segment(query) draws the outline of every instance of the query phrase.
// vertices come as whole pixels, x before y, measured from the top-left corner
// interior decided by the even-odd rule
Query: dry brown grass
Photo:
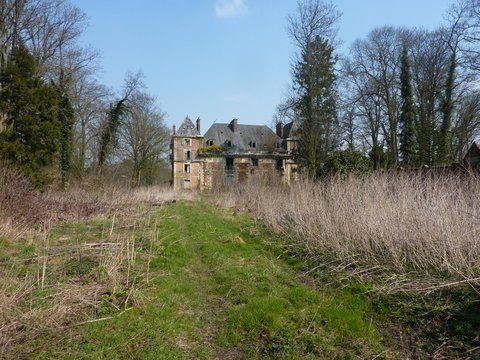
[[[29,352],[37,350],[28,343],[39,337],[47,337],[102,316],[102,308],[109,307],[113,310],[124,311],[142,301],[137,295],[138,278],[144,277],[145,266],[135,260],[141,255],[135,243],[136,230],[147,232],[148,220],[140,220],[131,225],[120,223],[117,228],[113,223],[107,235],[97,243],[74,243],[72,234],[49,240],[49,229],[33,238],[35,252],[28,257],[22,255],[23,244],[9,244],[10,251],[2,252],[4,259],[8,259],[8,264],[0,264],[0,352],[7,357],[28,357]],[[92,234],[86,231],[80,236],[92,238]]]
[[[155,242],[158,235],[150,222],[149,212],[153,206],[163,205],[181,199],[189,200],[195,198],[195,193],[177,193],[166,187],[157,187],[129,189],[92,181],[72,186],[64,191],[48,189],[44,192],[37,192],[16,170],[0,165],[0,353],[0,357],[28,358],[30,351],[36,351],[28,345],[33,339],[59,333],[82,323],[104,316],[105,307],[112,309],[113,313],[124,311],[142,300],[138,287],[148,281],[149,250],[147,245]],[[94,220],[101,224],[101,229],[78,227],[69,228],[69,224],[85,220]]]
[[[395,270],[397,282],[403,275],[412,272],[427,276],[453,277],[452,282],[464,280],[478,282],[480,275],[479,257],[480,253],[480,184],[476,178],[462,178],[454,176],[431,177],[424,175],[391,173],[341,179],[335,178],[321,182],[302,181],[289,188],[279,185],[269,187],[254,181],[225,194],[219,198],[223,204],[247,209],[273,229],[283,235],[310,257],[320,257],[340,260],[341,268],[361,264],[376,270],[386,268]]]
[[[161,205],[178,199],[191,200],[197,196],[191,192],[175,192],[168,186],[158,186],[134,188],[129,188],[110,183],[104,183],[100,180],[93,178],[81,183],[77,183],[64,190],[50,188],[43,192],[36,191],[18,171],[0,163],[0,235],[16,238],[35,228],[60,221],[76,221],[90,218],[110,216],[114,214],[125,214],[137,209],[139,204],[154,205]]]

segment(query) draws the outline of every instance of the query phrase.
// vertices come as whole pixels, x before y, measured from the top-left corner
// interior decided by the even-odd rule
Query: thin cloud
[[[232,18],[240,16],[244,14],[246,10],[246,4],[245,0],[216,0],[215,9],[215,15],[220,18]]]
[[[242,103],[246,101],[247,99],[247,95],[243,93],[237,93],[239,94],[234,94],[226,96],[225,99],[227,102],[238,103]]]

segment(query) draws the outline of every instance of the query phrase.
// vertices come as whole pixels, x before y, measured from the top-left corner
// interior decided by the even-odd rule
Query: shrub
[[[358,152],[349,150],[343,151],[336,151],[330,156],[322,167],[320,171],[320,175],[323,176],[339,175],[343,176],[354,173],[356,174],[363,173],[370,171],[372,167],[369,159],[364,155]]]

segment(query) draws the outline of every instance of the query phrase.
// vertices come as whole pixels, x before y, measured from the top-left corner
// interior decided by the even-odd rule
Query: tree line
[[[338,27],[342,14],[332,3],[319,0],[299,0],[296,12],[288,18],[288,31],[296,50],[291,68],[292,78],[291,89],[277,109],[275,121],[296,121],[300,124],[297,135],[300,139],[296,155],[306,172],[313,176],[319,176],[337,163],[358,163],[360,168],[418,167],[450,164],[461,159],[467,148],[478,134],[480,121],[480,90],[479,86],[480,64],[480,0],[459,0],[451,5],[437,29],[381,27],[371,30],[366,37],[355,41],[345,55],[339,52],[341,42],[338,38]]]
[[[64,186],[70,181],[91,175],[116,178],[123,177],[127,183],[135,185],[150,184],[161,178],[158,173],[165,172],[169,133],[165,123],[165,114],[145,88],[142,74],[127,73],[122,89],[115,91],[102,84],[97,78],[100,69],[98,52],[81,45],[79,39],[87,25],[86,15],[77,7],[66,0],[0,0],[0,161],[18,167],[35,185],[42,187],[56,181]]]

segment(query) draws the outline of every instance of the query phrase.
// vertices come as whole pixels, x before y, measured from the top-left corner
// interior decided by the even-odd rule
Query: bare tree
[[[28,0],[0,0],[0,44],[1,48],[0,55],[0,68],[5,65],[8,60],[9,54],[12,48],[15,47],[20,39],[21,32],[26,24],[25,20],[28,6]]]
[[[86,16],[79,8],[74,6],[65,0],[31,0],[27,9],[28,19],[28,25],[22,30],[22,37],[36,59],[39,74],[44,74],[63,64],[63,56],[67,53],[78,49],[77,40],[86,27]]]
[[[402,47],[403,31],[390,27],[383,27],[372,30],[365,39],[355,41],[350,52],[350,58],[345,64],[345,72],[352,80],[357,94],[353,101],[362,107],[362,113],[367,116],[370,123],[372,142],[378,145],[378,136],[376,130],[378,126],[378,118],[385,119],[380,124],[382,135],[386,142],[391,161],[395,165],[398,160],[398,123],[400,107],[399,77],[400,67],[400,54]]]
[[[297,10],[295,14],[288,16],[288,32],[293,40],[298,49],[304,50],[318,37],[328,39],[331,43],[335,44],[338,31],[338,22],[342,15],[332,2],[327,2],[315,0],[307,0],[297,2]]]
[[[349,123],[354,123],[358,122],[354,136],[359,143],[365,144],[364,150],[368,149],[375,167],[377,168],[383,165],[382,161],[379,157],[379,152],[383,153],[384,141],[382,130],[383,111],[382,100],[379,95],[378,85],[370,78],[359,73],[354,63],[349,59],[344,59],[342,66],[342,78],[343,108]]]
[[[86,15],[77,7],[72,5],[66,0],[0,0],[0,56],[2,65],[7,62],[11,49],[21,43],[27,46],[37,61],[37,69],[40,74],[44,74],[60,63],[63,54],[78,48],[77,42],[79,37],[86,27]]]
[[[119,143],[120,155],[124,161],[128,161],[131,165],[132,183],[137,186],[143,183],[150,184],[153,180],[150,174],[153,168],[158,165],[168,152],[168,147],[170,139],[169,131],[164,122],[165,114],[155,103],[155,99],[151,96],[145,93],[138,92],[130,98],[128,110],[122,122],[122,126],[119,132]]]
[[[74,167],[78,176],[82,177],[87,168],[93,164],[98,150],[99,131],[108,111],[108,107],[113,95],[111,91],[106,87],[98,82],[90,73],[83,71],[76,71],[72,82],[71,97],[76,116],[74,139]]]
[[[102,126],[99,139],[98,160],[99,170],[101,171],[103,166],[109,157],[114,151],[117,144],[118,136],[118,131],[122,124],[123,118],[127,112],[129,105],[129,100],[135,95],[144,87],[143,80],[143,75],[140,71],[135,74],[128,72],[125,78],[121,98],[111,105],[106,118]]]
[[[462,97],[462,98],[458,107],[458,114],[452,131],[453,133],[453,158],[458,161],[462,161],[461,160],[472,141],[474,141],[476,137],[480,135],[480,91],[476,90]]]
[[[475,71],[480,71],[480,0],[457,0],[450,8],[446,15],[446,39],[452,50],[459,54],[460,61],[466,62],[471,69]]]

